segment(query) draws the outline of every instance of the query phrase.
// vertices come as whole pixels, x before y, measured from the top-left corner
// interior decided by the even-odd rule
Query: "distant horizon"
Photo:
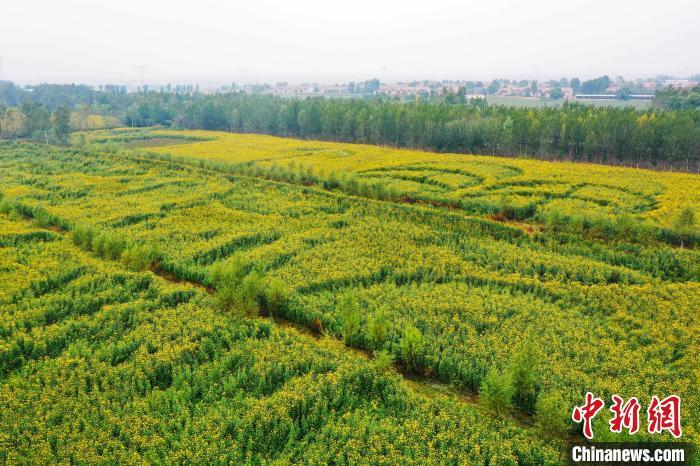
[[[526,3],[515,0],[470,1],[458,0],[436,0],[429,4],[415,0],[387,1],[357,0],[349,4],[309,0],[282,3],[278,0],[201,0],[195,5],[185,2],[124,0],[117,2],[10,0],[3,3],[3,26],[0,30],[0,78],[24,84],[50,83],[123,84],[182,82],[210,85],[282,81],[331,83],[377,78],[385,82],[430,79],[488,80],[504,77],[545,80],[567,76],[585,79],[606,74],[634,79],[663,73],[683,77],[700,72],[700,49],[696,46],[700,19],[700,4],[695,0],[620,0],[613,2],[598,0],[534,0]]]
[[[584,76],[563,74],[559,75],[537,76],[516,75],[512,76],[472,77],[407,77],[388,79],[383,80],[379,76],[353,77],[348,76],[344,79],[325,79],[321,76],[314,77],[310,76],[306,79],[282,75],[243,81],[232,78],[228,80],[223,77],[217,78],[212,77],[197,79],[166,79],[149,81],[146,77],[142,84],[138,79],[114,80],[69,80],[65,81],[33,80],[18,80],[0,76],[0,81],[11,82],[21,87],[45,84],[54,85],[86,85],[96,87],[110,85],[126,86],[130,88],[135,88],[143,85],[159,87],[169,85],[198,85],[207,89],[215,89],[235,83],[239,86],[264,85],[264,84],[273,85],[283,82],[290,86],[309,84],[330,85],[339,84],[346,84],[350,82],[360,82],[373,79],[379,79],[382,84],[389,84],[415,82],[435,82],[446,81],[450,82],[467,81],[488,83],[494,80],[523,80],[545,82],[553,80],[578,78],[582,81],[593,79],[607,75],[614,81],[619,75],[627,81],[648,80],[664,77],[671,79],[691,79],[700,75],[700,71],[684,75],[677,75],[662,72],[652,75],[628,76],[611,73],[605,73],[598,75]]]

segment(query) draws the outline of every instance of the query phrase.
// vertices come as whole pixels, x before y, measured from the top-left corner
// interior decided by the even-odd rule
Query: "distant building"
[[[329,85],[327,86],[320,86],[320,92],[324,94],[341,94],[349,92],[346,85]]]
[[[307,84],[301,85],[289,85],[271,88],[269,93],[273,95],[288,96],[301,96],[310,94],[314,93],[314,86]]]
[[[385,95],[395,97],[405,97],[426,94],[430,94],[431,90],[429,86],[417,86],[394,84],[383,84],[375,91],[375,95]]]
[[[697,82],[692,80],[686,79],[669,79],[664,81],[664,86],[668,87],[685,88],[689,88],[693,87],[698,84]]]
[[[513,84],[509,84],[500,87],[497,92],[497,96],[524,96],[531,91],[530,86],[518,86]]]

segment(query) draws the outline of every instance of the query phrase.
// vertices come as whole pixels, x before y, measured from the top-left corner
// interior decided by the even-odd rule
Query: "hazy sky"
[[[139,79],[136,65],[145,65],[146,83],[186,82],[217,83],[286,80],[293,82],[312,80],[329,83],[377,77],[387,80],[434,78],[484,79],[499,77],[523,78],[590,77],[602,74],[632,78],[660,74],[687,75],[700,72],[700,0],[484,0],[478,1],[286,0],[197,0],[193,1],[153,0],[0,0],[0,77],[23,83],[41,82],[136,83]]]

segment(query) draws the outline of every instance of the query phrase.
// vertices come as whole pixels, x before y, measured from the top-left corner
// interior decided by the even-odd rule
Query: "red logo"
[[[675,438],[679,438],[682,433],[680,422],[680,397],[673,395],[661,401],[655,396],[652,396],[651,403],[647,411],[648,417],[648,433],[660,433],[665,430],[669,431]]]
[[[653,434],[669,431],[676,439],[682,436],[680,407],[681,401],[679,396],[671,395],[661,401],[657,396],[652,396],[647,412],[648,420],[648,433]],[[625,429],[632,435],[639,431],[640,422],[639,418],[641,406],[637,398],[632,396],[626,403],[619,395],[612,395],[612,404],[609,410],[614,414],[609,422],[610,432],[621,433]],[[587,392],[584,405],[575,407],[572,414],[572,419],[577,423],[583,423],[583,435],[588,439],[593,439],[592,421],[605,404],[603,400],[594,396],[591,392]]]
[[[629,434],[635,434],[639,429],[639,417],[640,405],[636,397],[630,398],[623,406],[623,399],[617,395],[612,395],[613,405],[609,408],[613,413],[613,417],[609,422],[611,432],[621,433],[623,428],[628,429]]]
[[[575,407],[572,414],[572,418],[575,422],[579,423],[583,421],[583,433],[586,438],[591,439],[593,438],[592,427],[592,420],[598,412],[604,405],[604,402],[599,398],[594,397],[592,393],[587,392],[586,397],[586,403],[580,407]]]

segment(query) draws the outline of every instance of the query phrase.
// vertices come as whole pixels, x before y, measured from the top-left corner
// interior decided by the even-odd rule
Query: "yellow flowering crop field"
[[[680,395],[684,439],[700,444],[700,396],[697,389],[700,345],[700,255],[694,247],[698,233],[692,217],[700,214],[700,176],[613,167],[419,152],[380,147],[211,132],[121,129],[78,134],[71,149],[14,142],[0,145],[0,336],[0,456],[10,463],[52,458],[57,462],[96,462],[113,457],[128,462],[424,463],[559,464],[566,438],[580,436],[580,426],[571,420],[571,410],[589,390],[609,402],[613,394],[647,400],[652,396]],[[611,440],[607,409],[593,422],[596,438]],[[634,439],[671,439],[670,435],[639,432]]]
[[[218,133],[203,131],[155,131],[155,135],[184,134],[202,140],[191,143],[152,148],[154,152],[218,162],[241,163],[252,162],[262,167],[286,168],[291,164],[299,169],[311,169],[320,176],[345,173],[357,174],[361,178],[380,179],[389,187],[397,190],[399,194],[416,194],[429,199],[470,200],[487,206],[514,195],[543,209],[551,200],[561,200],[556,209],[566,216],[585,215],[593,219],[598,216],[628,214],[665,226],[671,226],[680,209],[687,206],[700,215],[700,180],[697,175],[659,172],[601,165],[543,161],[457,154],[440,154],[365,145],[289,139],[262,135]]]

